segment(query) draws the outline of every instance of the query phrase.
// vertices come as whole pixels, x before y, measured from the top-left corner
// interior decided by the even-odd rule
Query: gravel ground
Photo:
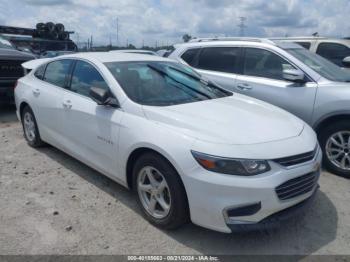
[[[23,139],[21,125],[17,122],[13,108],[0,108],[0,255],[17,254],[203,254],[337,254],[350,254],[350,209],[349,205],[350,191],[350,180],[338,177],[323,171],[320,181],[320,188],[315,204],[303,218],[287,222],[284,227],[277,230],[244,234],[224,234],[211,231],[189,224],[176,231],[163,231],[154,227],[143,219],[136,204],[133,194],[121,186],[55,148],[48,147],[37,150],[29,147]]]

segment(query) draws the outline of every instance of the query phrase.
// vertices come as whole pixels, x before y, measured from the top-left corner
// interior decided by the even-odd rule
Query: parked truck
[[[23,62],[34,59],[36,57],[32,54],[24,52],[18,50],[6,39],[0,36],[0,104],[10,104],[14,102],[13,96],[13,92],[15,84],[18,78],[22,77],[24,73],[23,69],[21,65]]]
[[[77,51],[77,46],[70,38],[70,34],[75,33],[73,32],[65,31],[64,24],[55,24],[51,22],[46,23],[38,23],[34,29],[8,26],[0,26],[0,104],[14,103],[13,94],[13,88],[18,78],[22,77],[24,74],[24,70],[21,65],[22,63],[39,57],[44,53],[48,51],[63,51],[67,52],[72,51]]]

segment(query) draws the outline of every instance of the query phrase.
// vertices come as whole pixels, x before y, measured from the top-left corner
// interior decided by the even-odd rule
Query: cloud
[[[25,3],[29,5],[40,6],[47,6],[64,5],[69,5],[74,3],[70,0],[25,0]]]
[[[246,17],[245,36],[261,36],[308,35],[317,31],[322,35],[329,36],[350,36],[350,27],[344,22],[350,11],[350,1],[346,0],[276,0],[272,1],[260,0],[243,0],[239,1],[225,0],[218,1],[206,0],[24,0],[12,1],[0,0],[0,22],[7,25],[29,27],[35,27],[37,22],[46,22],[50,21],[64,23],[67,29],[77,32],[72,36],[75,41],[85,42],[93,34],[94,44],[107,44],[111,40],[114,45],[117,41],[117,30],[116,21],[118,17],[119,26],[118,39],[120,44],[132,43],[139,46],[143,43],[149,45],[173,43],[182,41],[181,36],[186,33],[200,37],[225,36],[237,36],[239,32],[239,16]]]

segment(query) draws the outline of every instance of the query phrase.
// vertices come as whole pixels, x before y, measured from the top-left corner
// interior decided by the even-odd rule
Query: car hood
[[[286,139],[300,135],[304,127],[304,122],[291,114],[279,108],[258,100],[237,94],[232,95],[234,96],[179,105],[162,107],[147,106],[143,106],[144,115],[149,119],[165,125],[173,129],[178,129],[184,134],[200,140],[214,143],[237,144],[245,144],[243,145],[262,143]]]
[[[0,48],[0,59],[4,60],[21,60],[25,61],[33,59],[35,59],[35,56],[24,52],[19,51],[14,49]]]

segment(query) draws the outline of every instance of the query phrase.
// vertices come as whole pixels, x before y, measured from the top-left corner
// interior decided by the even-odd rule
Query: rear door
[[[117,159],[117,149],[119,130],[119,124],[123,113],[121,110],[106,106],[99,106],[91,99],[89,94],[91,87],[97,87],[109,90],[109,88],[101,73],[97,70],[95,66],[88,62],[80,60],[77,60],[73,66],[69,89],[64,95],[62,100],[63,110],[63,120],[65,139],[65,146],[72,154],[100,170],[109,174],[115,175]]]
[[[248,47],[244,48],[242,65],[241,70],[241,75],[238,75],[236,80],[235,91],[246,95],[251,96],[278,106],[298,116],[307,122],[311,121],[313,111],[313,107],[317,88],[317,84],[306,76],[306,83],[296,83],[284,80],[283,77],[283,69],[295,69],[297,68],[284,58],[269,50],[258,48],[252,48]]]
[[[43,140],[55,144],[60,143],[62,136],[62,119],[61,110],[62,106],[61,102],[65,92],[64,89],[66,86],[68,73],[72,64],[72,60],[66,59],[61,59],[42,66],[35,71],[34,76],[39,81],[35,81],[32,90],[32,107],[38,123],[40,134]]]
[[[215,82],[224,88],[228,89],[232,89],[234,86],[237,72],[238,60],[241,51],[241,47],[219,46],[214,47],[208,47],[196,48],[190,49],[184,52],[181,56],[182,59],[191,66],[195,68],[200,73],[209,79]]]

